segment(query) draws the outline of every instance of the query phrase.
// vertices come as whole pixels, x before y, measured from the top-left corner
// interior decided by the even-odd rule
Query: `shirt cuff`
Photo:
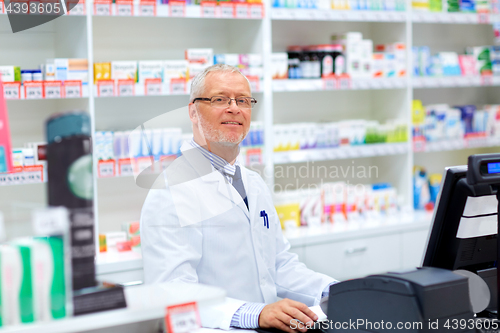
[[[339,281],[335,281],[331,283],[323,290],[321,297],[321,298],[328,297],[329,295],[330,286],[334,284],[339,283]]]
[[[261,312],[266,304],[262,303],[245,303],[235,312],[232,318],[231,323],[231,327],[246,328],[259,328],[259,317]]]

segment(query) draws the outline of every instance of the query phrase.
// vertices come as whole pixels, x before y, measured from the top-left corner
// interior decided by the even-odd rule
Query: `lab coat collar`
[[[244,213],[250,219],[250,214],[243,201],[234,187],[229,183],[222,173],[216,170],[205,156],[200,152],[198,148],[194,148],[187,140],[181,147],[182,154],[193,168],[201,179],[205,182],[218,182],[218,192],[235,203]],[[250,186],[247,180],[247,174],[246,169],[240,166],[244,186],[247,193],[247,199],[249,203],[249,208],[251,209],[249,194]]]

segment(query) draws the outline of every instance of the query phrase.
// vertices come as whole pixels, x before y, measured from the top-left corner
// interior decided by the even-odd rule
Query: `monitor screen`
[[[500,163],[487,163],[487,169],[489,174],[496,173],[500,173]]]

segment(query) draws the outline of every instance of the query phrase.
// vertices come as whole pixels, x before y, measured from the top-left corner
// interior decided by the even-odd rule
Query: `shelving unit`
[[[500,77],[391,78],[350,80],[348,84],[339,84],[328,79],[308,80],[271,80],[271,52],[283,52],[288,45],[328,44],[332,32],[358,31],[376,43],[404,42],[407,46],[407,72],[411,73],[411,45],[429,45],[437,51],[460,51],[467,45],[493,44],[493,38],[488,36],[493,21],[500,21],[500,15],[490,15],[412,12],[410,7],[405,12],[337,11],[332,10],[272,8],[269,0],[262,6],[248,6],[246,16],[234,6],[232,18],[228,13],[198,6],[187,6],[185,11],[165,5],[156,6],[156,17],[147,17],[150,13],[137,6],[122,12],[113,4],[108,15],[94,15],[93,1],[86,1],[85,6],[74,9],[72,15],[62,17],[41,26],[15,34],[11,34],[7,15],[0,15],[0,65],[16,64],[25,67],[35,67],[49,57],[87,58],[89,62],[89,79],[93,78],[93,63],[114,60],[133,60],[182,59],[186,48],[213,48],[216,53],[260,53],[264,60],[264,77],[254,95],[259,101],[251,119],[263,121],[265,134],[264,161],[266,182],[270,188],[289,180],[272,177],[275,166],[313,162],[323,165],[348,165],[355,157],[357,165],[377,166],[379,172],[375,178],[357,180],[364,183],[389,181],[396,187],[406,206],[412,203],[412,170],[414,163],[427,163],[429,152],[446,151],[459,157],[447,160],[445,155],[433,168],[438,169],[461,160],[463,149],[468,148],[467,154],[474,152],[471,148],[496,149],[500,144],[498,140],[487,140],[483,143],[467,141],[428,143],[423,152],[414,152],[413,142],[307,151],[273,152],[273,125],[300,122],[336,121],[362,118],[381,121],[396,119],[405,121],[411,134],[411,102],[414,97],[424,100],[424,104],[443,102],[452,103],[500,103]],[[8,105],[14,147],[20,147],[26,142],[44,141],[44,122],[52,113],[74,109],[88,110],[92,120],[92,130],[130,130],[156,117],[168,115],[152,127],[182,127],[184,134],[192,131],[187,115],[188,92],[174,93],[166,86],[155,96],[147,95],[142,86],[136,84],[134,96],[100,97],[93,85],[79,98],[9,100]],[[147,190],[136,186],[132,177],[94,178],[96,224],[100,233],[119,230],[121,222],[138,220]],[[30,233],[30,210],[46,205],[45,188],[42,183],[23,186],[5,186],[0,189],[0,209],[5,215],[8,236],[12,237]],[[314,184],[320,180],[310,179]]]

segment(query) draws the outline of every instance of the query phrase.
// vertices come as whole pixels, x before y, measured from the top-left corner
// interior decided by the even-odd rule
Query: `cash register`
[[[432,222],[432,227],[428,240],[422,267],[404,272],[393,272],[342,282],[331,286],[327,311],[328,323],[322,326],[329,332],[388,332],[392,330],[401,330],[407,332],[477,332],[476,317],[481,316],[492,317],[497,315],[497,259],[500,247],[497,250],[498,202],[500,182],[500,154],[484,154],[469,156],[468,166],[450,167],[445,169],[443,180]],[[473,311],[468,277],[454,273],[457,270],[463,270],[474,276],[478,276],[488,285],[490,301],[486,308],[477,313]]]

